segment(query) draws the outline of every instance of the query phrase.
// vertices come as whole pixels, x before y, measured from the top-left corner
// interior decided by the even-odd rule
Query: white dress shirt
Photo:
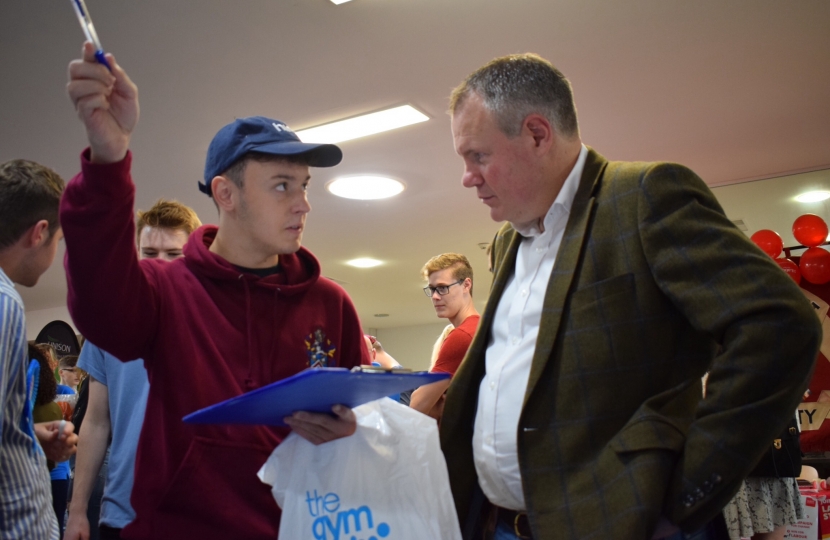
[[[509,278],[496,310],[493,322],[491,336],[486,353],[486,373],[481,382],[473,438],[474,459],[480,485],[487,498],[495,505],[514,510],[526,510],[518,459],[517,446],[518,424],[538,335],[545,293],[579,184],[587,155],[587,148],[583,145],[576,163],[543,221],[544,232],[535,224],[527,228],[516,228],[523,238],[518,250],[514,274]]]

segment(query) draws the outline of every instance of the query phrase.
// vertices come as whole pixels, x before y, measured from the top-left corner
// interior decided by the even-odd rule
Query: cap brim
[[[331,144],[319,144],[305,143],[297,141],[288,141],[284,142],[274,143],[259,146],[252,148],[248,151],[278,156],[303,156],[307,158],[309,166],[318,167],[331,167],[340,163],[342,159],[342,151],[338,146]]]

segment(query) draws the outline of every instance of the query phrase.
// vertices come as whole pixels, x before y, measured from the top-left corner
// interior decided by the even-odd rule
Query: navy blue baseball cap
[[[277,156],[304,156],[308,161],[308,166],[319,167],[329,167],[337,165],[342,159],[342,150],[334,144],[321,144],[303,143],[291,129],[283,122],[259,116],[238,119],[220,129],[211,142],[208,149],[204,173],[204,184],[199,183],[199,190],[212,197],[210,185],[214,177],[220,175],[247,153],[252,152]]]

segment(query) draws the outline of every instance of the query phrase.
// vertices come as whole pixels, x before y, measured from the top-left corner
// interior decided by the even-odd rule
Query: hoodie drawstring
[[[255,386],[253,375],[254,358],[252,329],[251,298],[250,289],[248,283],[243,274],[239,274],[239,279],[242,281],[245,293],[246,311],[246,318],[245,322],[246,328],[247,347],[248,355],[248,374],[244,382],[246,391],[252,390]]]
[[[275,363],[275,355],[276,343],[279,338],[279,334],[276,328],[272,326],[271,333],[271,345],[268,358],[267,359],[267,364],[270,368],[269,373],[271,379],[273,379],[273,367]],[[275,288],[274,291],[273,311],[271,323],[276,324],[278,312],[278,303],[280,288]]]
[[[246,311],[246,332],[248,355],[248,373],[244,382],[246,391],[250,391],[256,387],[256,382],[255,375],[253,371],[255,363],[254,338],[252,331],[251,294],[248,280],[244,279],[244,275],[240,274],[239,279],[243,282],[243,286],[245,291]],[[265,360],[265,364],[269,367],[273,365],[274,357],[278,335],[274,328],[271,334],[271,346],[268,356]],[[274,288],[274,293],[272,322],[277,321],[278,309],[278,301],[280,288]]]

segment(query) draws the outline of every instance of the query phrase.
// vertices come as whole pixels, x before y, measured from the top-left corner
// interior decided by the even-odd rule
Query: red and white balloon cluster
[[[758,231],[751,236],[751,240],[773,259],[791,277],[799,284],[802,276],[809,282],[815,284],[823,284],[830,281],[830,252],[818,246],[826,243],[828,235],[828,226],[822,218],[813,214],[806,214],[797,218],[793,224],[793,234],[799,243],[808,248],[801,256],[799,266],[787,258],[777,258],[782,254],[783,244],[781,237],[774,231],[766,229]]]

